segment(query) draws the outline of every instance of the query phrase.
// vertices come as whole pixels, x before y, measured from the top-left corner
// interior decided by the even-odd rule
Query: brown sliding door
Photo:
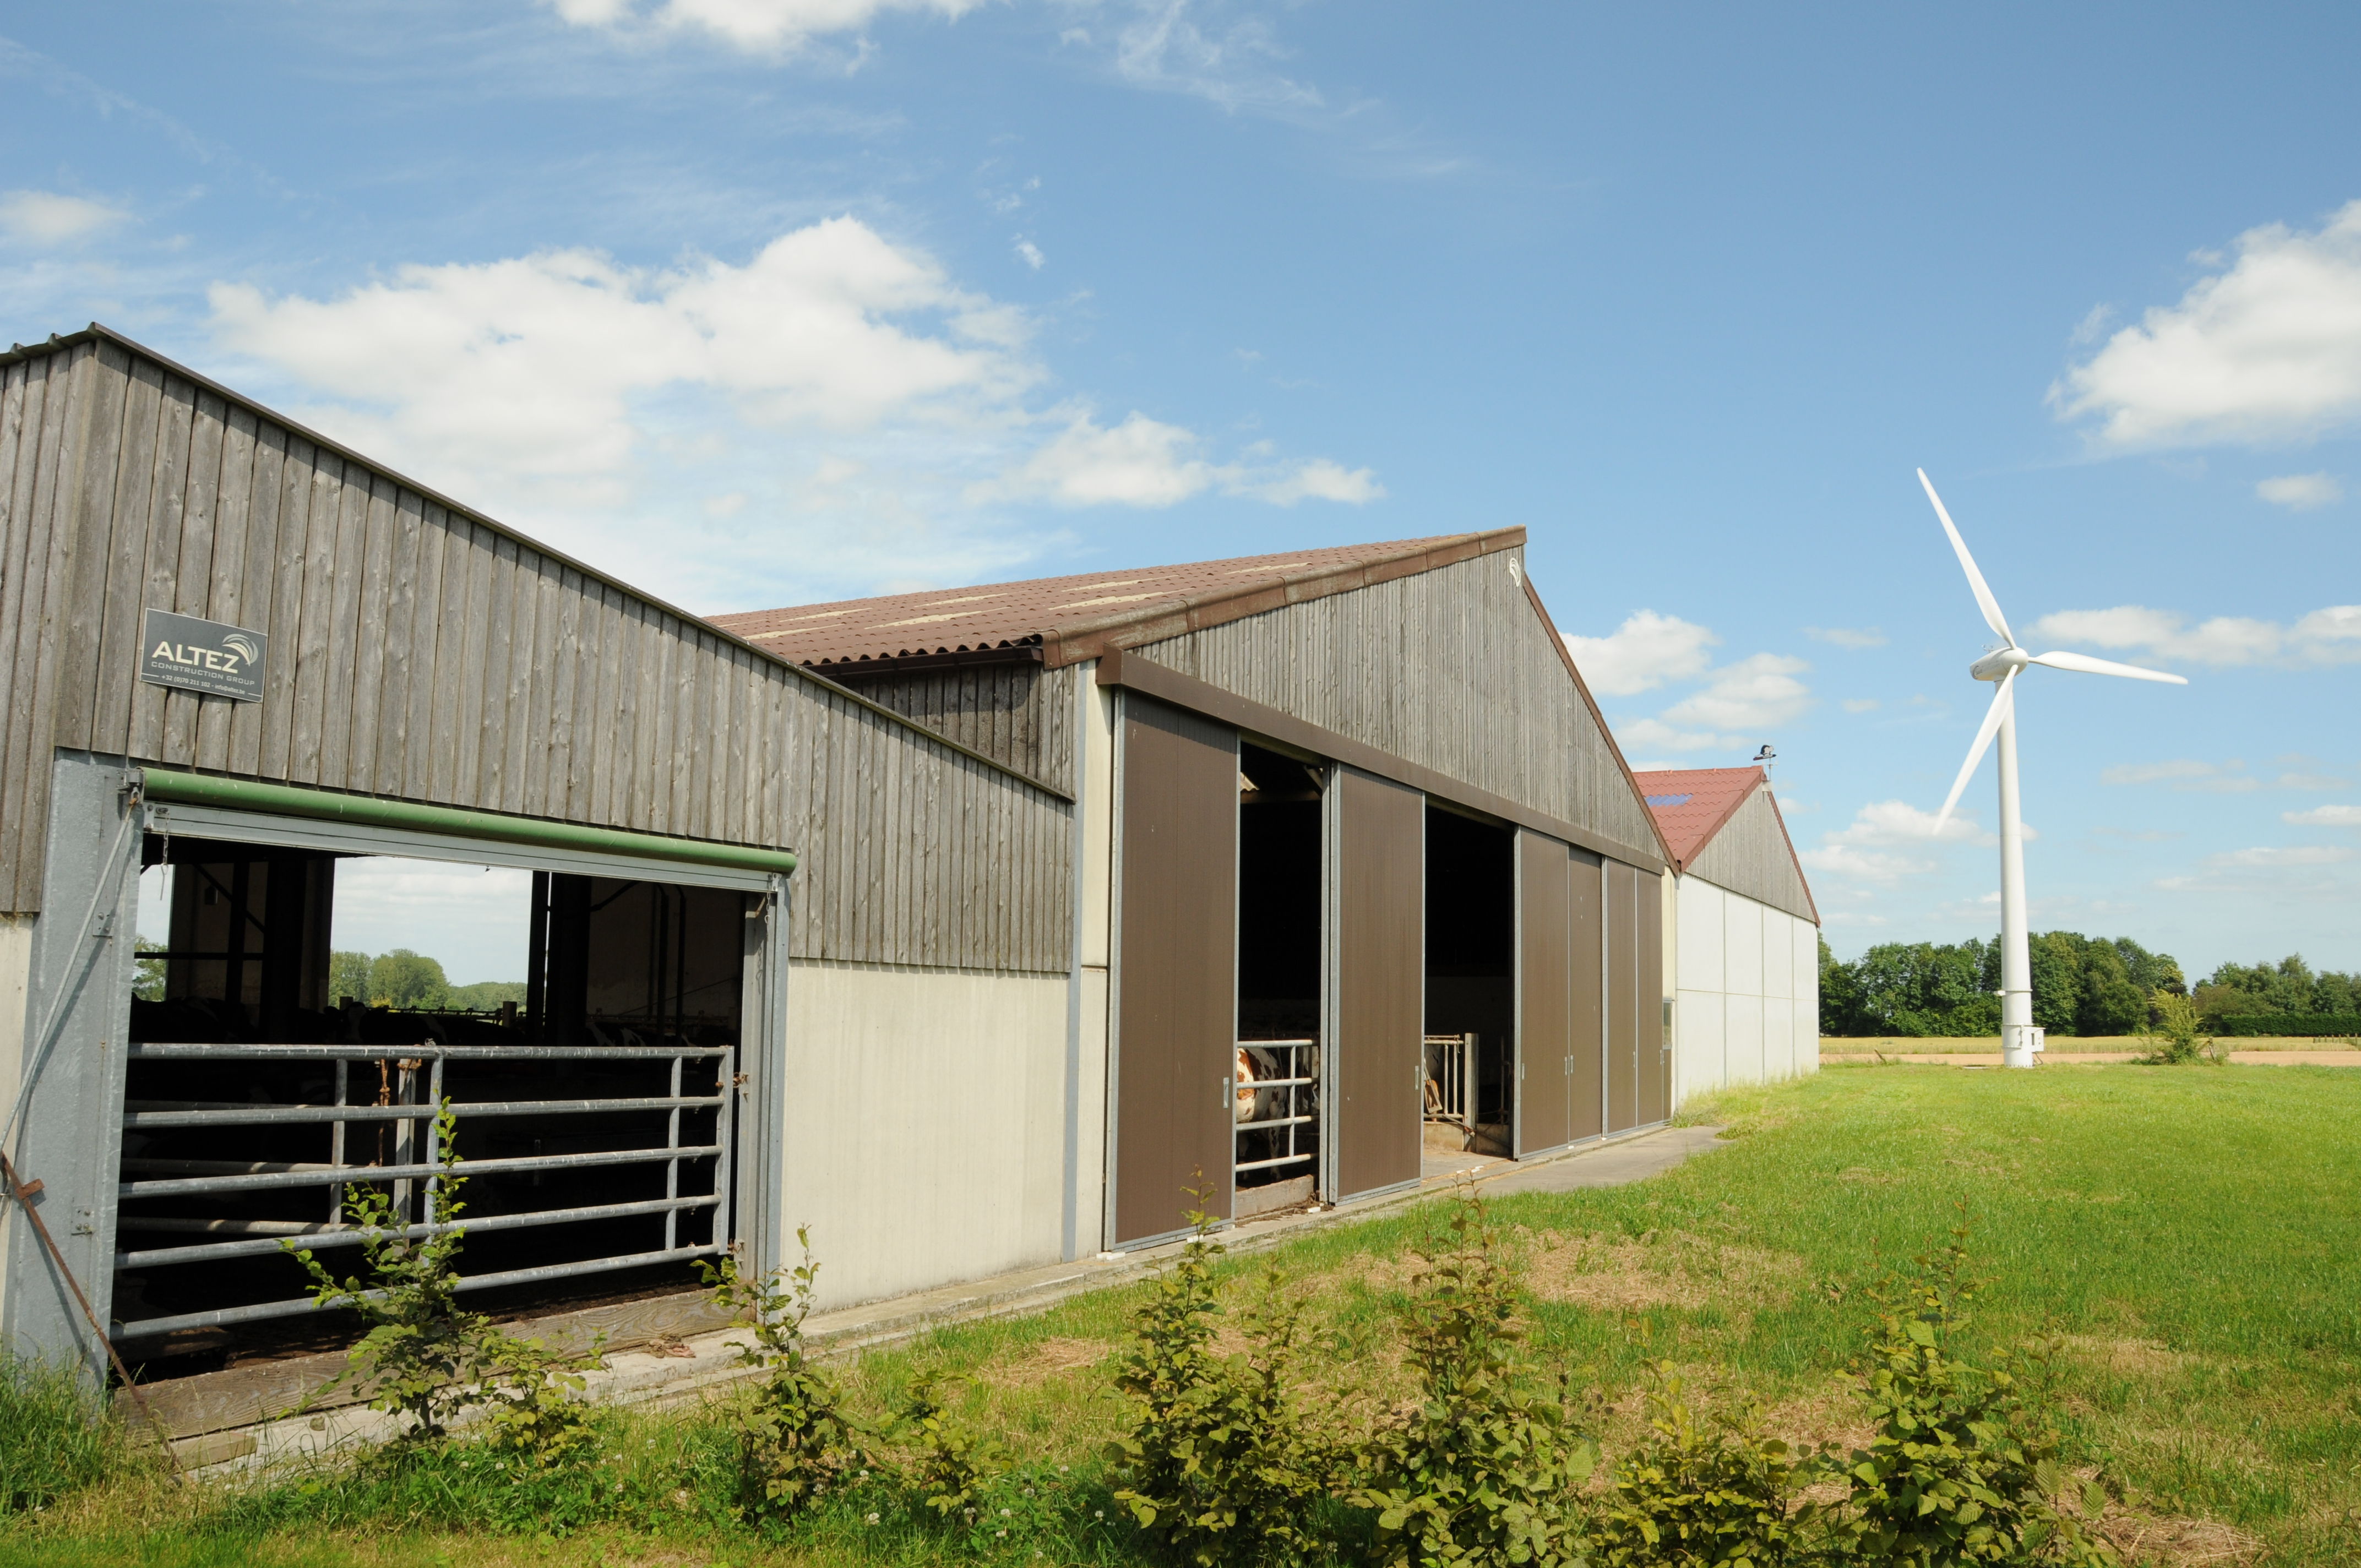
[[[1603,1073],[1606,1025],[1605,972],[1606,969],[1604,874],[1600,859],[1577,850],[1571,857],[1569,897],[1570,997],[1569,1135],[1574,1141],[1598,1136],[1606,1130]]]
[[[1622,1132],[1638,1124],[1639,952],[1638,888],[1640,875],[1632,866],[1611,861],[1606,862],[1607,1018],[1606,1038],[1607,1132]]]
[[[1572,1142],[1569,1118],[1573,1065],[1569,846],[1529,830],[1519,830],[1516,842],[1516,890],[1515,1153],[1519,1158]]]
[[[1417,1181],[1421,1175],[1423,1088],[1424,925],[1424,799],[1421,792],[1340,766],[1332,790],[1333,1019],[1335,1151],[1333,1190],[1340,1200]]]
[[[1635,988],[1638,1008],[1636,1048],[1637,1067],[1637,1124],[1644,1125],[1665,1121],[1670,1117],[1670,1055],[1665,1029],[1665,999],[1662,878],[1655,872],[1641,872],[1636,876],[1637,973]]]
[[[1126,1246],[1183,1230],[1192,1205],[1186,1190],[1210,1185],[1207,1211],[1224,1218],[1231,1212],[1237,893],[1238,742],[1235,729],[1126,691],[1122,704],[1115,968],[1111,1245]]]

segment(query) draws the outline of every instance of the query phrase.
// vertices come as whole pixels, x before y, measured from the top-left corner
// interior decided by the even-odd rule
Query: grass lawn
[[[1621,1190],[1508,1198],[1495,1207],[1524,1253],[1539,1343],[1551,1359],[1595,1370],[1609,1458],[1636,1430],[1634,1383],[1642,1355],[1671,1354],[1712,1403],[1758,1400],[1781,1433],[1804,1442],[1859,1440],[1859,1404],[1843,1377],[1868,1311],[1860,1289],[1965,1221],[1976,1273],[1991,1281],[1968,1329],[1966,1353],[2057,1335],[2056,1398],[2077,1460],[2130,1481],[2144,1505],[2114,1528],[2136,1561],[2330,1564],[2361,1562],[2361,1073],[2325,1068],[2094,1068],[2073,1073],[1931,1072],[1845,1066],[1712,1107],[1737,1133],[1732,1144],[1660,1179]],[[1007,1438],[1027,1465],[1010,1489],[1009,1533],[956,1544],[868,1497],[846,1497],[785,1542],[766,1543],[722,1520],[699,1497],[698,1480],[726,1441],[726,1409],[616,1416],[607,1432],[611,1460],[588,1486],[517,1507],[513,1489],[449,1469],[397,1492],[334,1475],[292,1480],[266,1496],[133,1480],[71,1498],[0,1532],[0,1563],[405,1564],[1141,1562],[1093,1478],[1122,1412],[1102,1364],[1118,1346],[1137,1290],[1079,1299],[1038,1318],[961,1326],[845,1369],[859,1398],[873,1407],[928,1367],[972,1373],[967,1414]],[[1396,1396],[1398,1365],[1387,1301],[1410,1272],[1402,1254],[1434,1224],[1438,1204],[1309,1236],[1276,1256],[1315,1303],[1324,1410]],[[570,1513],[591,1520],[561,1540],[538,1533]],[[1231,1265],[1241,1289],[1268,1256]]]
[[[1818,1048],[1822,1058],[1849,1056],[1989,1053],[1997,1058],[2002,1049],[1999,1036],[1820,1036]],[[2143,1036],[2090,1036],[2051,1035],[2046,1041],[2046,1054],[2055,1057],[2095,1052],[2151,1054],[2157,1048],[2156,1040]],[[2236,1051],[2324,1050],[2351,1051],[2361,1049],[2351,1038],[2300,1036],[2225,1036],[2223,1043]]]

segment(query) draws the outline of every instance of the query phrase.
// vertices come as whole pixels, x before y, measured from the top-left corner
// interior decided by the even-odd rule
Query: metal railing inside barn
[[[596,1223],[599,1239],[653,1240],[649,1227],[629,1223],[661,1218],[661,1245],[578,1257],[460,1277],[459,1290],[481,1290],[684,1261],[723,1251],[730,1160],[730,1046],[697,1046],[675,1036],[662,1044],[582,1046],[136,1044],[127,1048],[133,1063],[191,1063],[235,1072],[239,1066],[321,1064],[332,1092],[319,1103],[181,1100],[126,1100],[121,1202],[117,1233],[224,1238],[117,1250],[118,1280],[159,1269],[277,1255],[287,1240],[312,1251],[358,1247],[377,1233],[349,1223],[345,1194],[354,1183],[386,1187],[409,1238],[457,1229],[469,1237]],[[458,1161],[441,1145],[435,1119],[445,1095],[447,1070],[503,1063],[585,1064],[573,1069],[666,1072],[666,1093],[588,1093],[566,1098],[452,1100],[456,1129],[527,1119],[603,1118],[607,1137],[626,1146],[547,1154],[535,1135],[532,1153]],[[521,1178],[538,1189],[549,1173],[662,1164],[664,1196],[585,1205],[538,1207],[471,1214],[439,1228],[425,1223],[443,1179]],[[309,1295],[115,1321],[115,1337],[144,1340],[179,1331],[288,1317],[315,1310]],[[316,1161],[232,1158],[241,1130],[319,1128],[327,1158]],[[319,1218],[289,1219],[222,1212],[265,1194],[320,1192]],[[684,1238],[683,1220],[714,1210],[702,1239]],[[172,1214],[144,1212],[159,1199],[212,1212]],[[685,1144],[684,1116],[712,1126]],[[654,1143],[645,1122],[661,1113],[664,1138]],[[498,1077],[478,1077],[467,1091],[499,1090]],[[181,1154],[147,1154],[165,1135]],[[217,1146],[201,1157],[185,1153],[192,1145]],[[372,1098],[355,1103],[357,1086]]]
[[[1245,1174],[1312,1163],[1317,1157],[1316,1140],[1303,1132],[1318,1124],[1318,1039],[1237,1040],[1235,1147],[1234,1171]]]

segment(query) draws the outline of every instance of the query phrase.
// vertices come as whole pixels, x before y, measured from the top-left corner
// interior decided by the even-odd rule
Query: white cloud
[[[1029,400],[1048,374],[1031,349],[1032,321],[1022,312],[960,286],[923,250],[893,243],[857,219],[840,216],[783,235],[742,265],[695,256],[670,269],[631,269],[593,252],[567,249],[483,263],[406,267],[332,299],[267,295],[244,284],[214,286],[213,325],[223,345],[256,362],[240,378],[266,391],[274,374],[291,386],[299,416],[424,481],[664,595],[717,610],[968,580],[1006,572],[1061,541],[993,507],[1002,500],[1161,506],[1209,489],[1285,506],[1311,499],[1364,502],[1384,494],[1372,474],[1323,459],[1214,463],[1191,431],[1137,414],[1107,430],[1071,405],[1038,412]]]
[[[953,287],[929,257],[891,244],[856,219],[842,216],[786,234],[741,268],[705,258],[664,272],[628,269],[589,251],[556,251],[483,264],[411,266],[333,301],[268,297],[247,284],[216,284],[211,291],[214,329],[229,346],[276,365],[316,389],[371,411],[371,446],[399,459],[429,453],[445,469],[588,481],[594,490],[627,466],[642,436],[633,404],[685,384],[725,393],[753,423],[871,429],[886,421],[1004,411],[1040,373],[1021,353],[1026,323],[1013,312]]]
[[[1615,631],[1603,638],[1567,635],[1565,642],[1588,687],[1598,696],[1624,696],[1653,689],[1669,680],[1683,680],[1703,674],[1710,665],[1709,649],[1720,641],[1705,627],[1643,609],[1628,617]]]
[[[1316,88],[1279,73],[1275,65],[1288,55],[1266,20],[1250,16],[1222,26],[1201,27],[1190,14],[1190,0],[1147,0],[1137,18],[1118,31],[1113,60],[1116,73],[1132,85],[1199,96],[1228,111],[1301,112],[1321,109],[1324,101]]]
[[[1695,725],[1725,730],[1761,731],[1788,722],[1807,709],[1811,702],[1809,689],[1794,676],[1811,667],[1803,660],[1761,652],[1713,672],[1706,687],[1679,701],[1659,717],[1674,726]]]
[[[953,20],[980,5],[982,0],[664,0],[651,6],[635,0],[548,0],[559,17],[571,24],[616,31],[697,31],[750,53],[789,52],[814,37],[858,30],[882,13],[894,10],[932,13]]]
[[[1330,460],[1316,459],[1289,467],[1257,468],[1240,464],[1214,465],[1194,455],[1202,443],[1191,431],[1153,420],[1136,411],[1119,424],[1103,428],[1087,414],[1076,415],[1065,430],[1001,477],[971,487],[970,499],[1043,499],[1063,506],[1117,504],[1146,508],[1168,507],[1211,489],[1289,507],[1308,498],[1358,504],[1381,498],[1385,493],[1367,468],[1348,471]]]
[[[1034,270],[1041,269],[1047,261],[1044,253],[1030,240],[1019,239],[1015,244],[1015,253]]]
[[[2333,804],[2307,809],[2282,813],[2282,820],[2293,825],[2361,828],[2361,806]]]
[[[1847,844],[1835,844],[1798,851],[1798,858],[1807,871],[1832,874],[1866,882],[1892,884],[1909,877],[1929,873],[1937,869],[1936,862],[1886,852],[1869,850]]]
[[[2245,763],[2235,759],[2221,764],[2187,758],[2158,762],[2118,765],[2102,770],[2101,783],[2111,785],[2140,785],[2165,783],[2177,791],[2202,793],[2247,793],[2261,788],[2261,781],[2245,773]]]
[[[2361,420],[2361,200],[2337,211],[2317,232],[2304,233],[2277,223],[2250,230],[2235,241],[2235,262],[2195,283],[2176,306],[2150,308],[2138,324],[2117,331],[2090,359],[2070,367],[2048,393],[2059,418],[2095,420],[2094,439],[2106,446],[2127,449],[2224,441],[2279,442],[2314,435]]]
[[[1643,718],[1613,726],[1615,737],[1627,753],[1635,748],[1648,747],[1675,751],[1726,750],[1746,744],[1742,738],[1707,731],[1683,731],[1656,718]],[[1681,763],[1668,762],[1651,765],[1657,767],[1678,767]],[[1642,771],[1637,763],[1633,771]]]
[[[1993,838],[1978,826],[1972,816],[1955,811],[1936,834],[1936,814],[1896,799],[1861,806],[1850,825],[1824,832],[1817,847],[1797,852],[1806,869],[1860,881],[1889,884],[1938,871],[1939,862],[1924,857],[1926,850],[1934,843],[1993,843]],[[2023,834],[2029,842],[2039,835],[2028,825]]]
[[[2344,497],[2343,486],[2338,478],[2324,471],[2265,478],[2256,486],[2256,493],[2262,499],[2298,511],[2314,510],[2341,500]]]
[[[1855,698],[1853,699],[1843,699],[1840,706],[1847,714],[1860,714],[1876,710],[1880,706],[1878,699]]]
[[[523,980],[528,958],[531,872],[404,859],[364,856],[335,862],[332,939],[334,948],[380,954],[400,946],[439,959],[453,983]]]
[[[1889,641],[1887,636],[1878,628],[1857,629],[1806,627],[1805,631],[1807,637],[1851,651],[1857,651],[1883,646]]]
[[[127,214],[116,207],[88,199],[43,191],[17,190],[0,193],[0,232],[23,244],[54,246],[82,239],[124,221]]]
[[[2024,630],[2024,641],[2129,651],[2168,663],[2193,663],[2222,666],[2257,665],[2314,666],[2361,662],[2361,605],[2331,606],[2310,613],[2290,625],[2242,617],[2215,617],[2192,626],[2179,613],[2136,606],[2055,612],[2041,618]]]
[[[2294,846],[2290,847],[2258,847],[2209,855],[2203,863],[2210,868],[2273,868],[2315,866],[2340,863],[2354,859],[2358,851],[2344,846]]]

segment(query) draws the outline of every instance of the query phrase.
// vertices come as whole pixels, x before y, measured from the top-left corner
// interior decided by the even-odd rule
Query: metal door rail
[[[362,1170],[370,1180],[431,1178],[444,1168],[422,1164],[378,1167],[319,1164],[263,1165],[253,1162],[177,1160],[127,1157],[122,1162],[124,1169],[181,1169],[204,1166],[228,1167],[229,1174],[121,1182],[118,1190],[121,1199],[180,1196],[194,1193],[346,1185]],[[466,1161],[464,1175],[491,1175],[715,1157],[725,1152],[719,1144],[548,1156],[517,1157]],[[158,1220],[126,1217],[120,1225],[150,1229],[174,1228]],[[472,1109],[455,1102],[454,1112]]]
[[[1255,1160],[1236,1160],[1234,1144],[1234,1172],[1243,1172],[1315,1160],[1317,1151],[1300,1151],[1295,1127],[1318,1122],[1316,1097],[1302,1095],[1298,1091],[1316,1088],[1318,1078],[1302,1075],[1301,1052],[1317,1048],[1316,1037],[1281,1040],[1237,1040],[1237,1049],[1258,1049],[1287,1056],[1293,1077],[1250,1080],[1257,1091],[1266,1089],[1286,1090],[1286,1115],[1235,1124],[1235,1134],[1281,1128],[1288,1129],[1285,1155]],[[1311,1109],[1306,1110],[1304,1101],[1312,1100]]]
[[[124,1173],[171,1172],[160,1179],[124,1179],[117,1189],[121,1200],[211,1196],[273,1190],[333,1189],[328,1217],[323,1222],[120,1215],[116,1230],[193,1234],[239,1238],[117,1252],[118,1270],[269,1255],[289,1237],[312,1249],[358,1245],[381,1234],[418,1238],[446,1231],[482,1234],[662,1214],[664,1245],[659,1250],[459,1277],[460,1290],[531,1283],[714,1255],[723,1250],[719,1212],[729,1192],[730,1118],[727,1113],[729,1047],[671,1045],[608,1047],[454,1046],[428,1043],[394,1045],[317,1044],[282,1045],[137,1044],[126,1049],[130,1060],[334,1063],[335,1103],[297,1105],[205,1101],[127,1101],[121,1124],[136,1130],[309,1124],[328,1130],[330,1158],[324,1162],[228,1160],[135,1157],[123,1160]],[[663,1162],[666,1168],[664,1198],[489,1216],[434,1227],[423,1221],[375,1232],[344,1223],[342,1189],[351,1184],[390,1184],[397,1217],[406,1221],[445,1176],[464,1173],[442,1162],[437,1126],[446,1064],[493,1061],[598,1061],[669,1066],[671,1093],[653,1096],[452,1102],[454,1118],[464,1120],[660,1111],[667,1113],[664,1145],[567,1155],[517,1157],[465,1162],[467,1177]],[[314,1310],[309,1297],[115,1323],[117,1337],[150,1337],[180,1329],[251,1321]],[[352,1062],[400,1063],[401,1104],[347,1104]],[[381,1165],[346,1160],[346,1126],[356,1123],[395,1123],[393,1159]],[[690,1060],[713,1060],[724,1081],[711,1096],[683,1094],[683,1070]],[[714,1242],[677,1245],[682,1212],[715,1209]],[[681,1141],[682,1112],[716,1111],[714,1142],[686,1146]],[[684,1197],[679,1190],[683,1161],[712,1160],[712,1192]]]
[[[1433,1076],[1439,1104],[1423,1117],[1424,1121],[1456,1124],[1472,1137],[1477,1123],[1477,1036],[1473,1034],[1423,1036],[1423,1047],[1435,1053],[1440,1066]],[[1421,1069],[1422,1080],[1426,1071],[1423,1062]]]

